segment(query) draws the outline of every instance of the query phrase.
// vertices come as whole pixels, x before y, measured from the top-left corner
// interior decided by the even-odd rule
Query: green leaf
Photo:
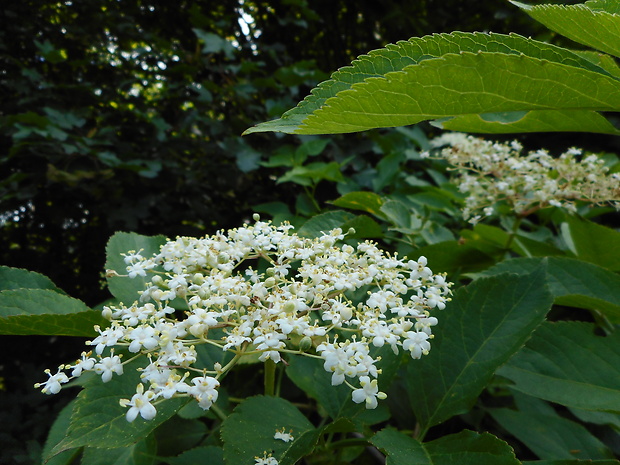
[[[407,376],[410,402],[423,431],[455,415],[468,411],[497,369],[519,350],[535,328],[542,322],[552,303],[545,276],[544,264],[525,277],[507,274],[477,280],[456,292],[452,301],[440,315],[430,354],[408,364]]]
[[[421,256],[425,256],[433,270],[437,272],[445,272],[451,275],[458,273],[474,272],[483,270],[495,264],[495,260],[491,257],[470,244],[453,240],[451,241],[445,241],[429,245],[416,249],[411,253],[407,254],[408,258],[416,260]]]
[[[620,14],[620,4],[615,0],[589,0],[584,3],[587,7],[594,11],[605,11],[609,13],[616,14]]]
[[[539,266],[543,260],[547,262],[549,287],[555,303],[571,307],[582,308],[602,313],[613,322],[620,322],[620,276],[608,270],[580,260],[561,257],[549,257],[548,259],[534,258],[520,258],[507,260],[483,272],[484,277],[501,273],[510,272],[521,274],[530,273]]]
[[[541,460],[539,461],[525,461],[521,463],[524,465],[620,465],[620,462],[616,460]]]
[[[85,447],[80,465],[151,465],[155,463],[157,444],[152,435],[130,446],[111,449],[107,448],[105,449],[93,447]]]
[[[329,416],[334,419],[342,417],[347,417],[351,419],[365,409],[364,405],[354,404],[351,400],[351,389],[344,385],[331,386],[331,376],[323,369],[323,361],[306,357],[291,357],[286,372],[287,375],[295,385],[301,389],[310,397],[316,400]]]
[[[612,413],[599,411],[592,411],[573,408],[570,408],[571,413],[576,417],[583,422],[596,424],[597,425],[605,425],[610,426],[617,431],[620,431],[620,415]]]
[[[419,465],[433,465],[432,459],[425,450],[423,444],[415,439],[399,431],[392,429],[383,429],[375,434],[370,441],[373,445],[381,450],[387,456],[386,465],[398,465],[402,464]]]
[[[90,337],[95,334],[94,325],[106,325],[107,321],[102,318],[100,312],[90,309],[81,301],[49,289],[14,289],[0,292],[0,334],[23,335],[57,335]]]
[[[294,182],[301,185],[310,186],[318,183],[322,180],[326,180],[334,182],[340,182],[345,181],[340,169],[340,164],[337,162],[326,163],[320,162],[316,162],[301,166],[296,166],[279,178],[278,177],[277,183],[289,182]]]
[[[497,113],[492,115],[503,115],[505,118],[490,120],[491,114],[470,114],[451,117],[431,122],[432,125],[445,130],[494,134],[541,132],[585,132],[620,135],[620,130],[616,129],[605,117],[596,111],[586,110],[569,110],[537,110]]]
[[[467,243],[487,253],[499,252],[503,254],[506,248],[506,244],[510,243],[509,249],[522,256],[545,256],[564,255],[564,252],[550,244],[517,234],[510,242],[510,235],[504,230],[497,227],[484,224],[477,224],[473,230],[465,230],[461,231],[461,236],[467,239]]]
[[[301,413],[298,409],[285,399],[266,396],[255,396],[247,399],[236,407],[232,414],[225,420],[221,428],[221,433],[224,444],[224,456],[226,463],[233,464],[254,463],[254,457],[262,456],[265,451],[272,451],[274,456],[281,465],[293,465],[302,457],[309,454],[313,449],[318,439],[318,431]],[[274,434],[281,429],[293,436],[294,440],[290,442],[274,439]]]
[[[127,408],[121,407],[119,403],[119,399],[132,397],[140,380],[140,373],[136,370],[141,364],[139,359],[124,366],[124,374],[119,376],[115,375],[109,382],[103,383],[99,376],[92,376],[85,384],[84,388],[78,395],[73,411],[67,437],[53,448],[51,454],[55,455],[65,450],[83,446],[107,448],[117,448],[130,446],[144,439],[158,426],[169,418],[186,403],[187,399],[175,398],[164,401],[156,405],[157,411],[156,417],[149,421],[143,420],[140,416],[131,423],[126,420]],[[147,361],[142,359],[142,365],[146,365]]]
[[[608,2],[589,2],[585,4],[569,5],[541,5],[533,6],[515,1],[510,1],[528,13],[531,17],[540,22],[550,29],[577,42],[620,58],[620,17],[617,5],[612,7]]]
[[[414,234],[419,231],[422,225],[421,220],[418,215],[402,202],[397,200],[388,200],[380,206],[380,210],[385,216],[395,227],[394,229],[403,233],[404,234]]]
[[[305,237],[314,238],[319,237],[324,233],[328,232],[336,228],[342,227],[343,224],[354,219],[355,215],[341,210],[336,210],[316,215],[307,220],[298,231],[298,234]]]
[[[410,39],[361,56],[348,67],[342,68],[313,90],[311,94],[295,108],[285,113],[281,119],[260,124],[249,129],[245,133],[269,131],[304,134],[339,133],[362,131],[373,128],[409,125],[421,121],[455,116],[486,113],[525,112],[533,110],[612,111],[620,108],[620,82],[605,69],[578,54],[562,48],[516,35],[509,35],[454,32]]]
[[[587,410],[596,410],[620,413],[620,386],[617,381],[620,377],[620,332],[617,331],[606,337],[595,335],[595,325],[589,323],[572,321],[568,322],[545,323],[539,327],[523,349],[518,352],[507,364],[498,370],[498,374],[507,378],[513,382],[512,388],[529,395],[571,407]]]
[[[551,415],[532,412],[523,412],[504,408],[502,409],[492,409],[488,411],[495,421],[524,444],[541,459],[556,459],[560,458],[569,459],[579,458],[590,459],[613,458],[613,453],[600,441],[589,432],[583,425],[562,417],[556,414]]]
[[[572,215],[567,215],[565,223],[563,223],[561,228],[563,237],[571,250],[579,259],[595,264],[613,271],[620,271],[620,232],[616,231],[612,229]]]
[[[385,200],[380,196],[372,192],[363,192],[359,191],[357,192],[350,192],[331,202],[328,202],[338,207],[362,211],[369,213],[381,219],[385,219],[385,214],[380,210]]]
[[[308,357],[299,356],[289,358],[286,373],[289,379],[310,397],[316,400],[320,407],[333,419],[345,418],[353,422],[356,426],[360,427],[385,421],[389,418],[387,403],[380,402],[376,409],[366,409],[364,404],[356,404],[351,399],[352,390],[344,384],[333,386],[331,382],[331,375],[325,371],[322,360]],[[395,374],[400,364],[401,357],[394,354],[390,348],[384,347],[380,349],[373,348],[371,355],[374,359],[381,358],[378,367],[381,371],[379,382],[379,390],[386,390]]]
[[[186,451],[175,457],[166,457],[166,462],[170,465],[192,465],[196,464],[221,465],[225,465],[222,447],[210,446],[203,446],[202,447],[198,447]]]
[[[131,250],[140,251],[143,257],[149,257],[159,252],[162,245],[166,243],[166,238],[161,235],[149,237],[133,233],[117,232],[110,239],[106,248],[106,269],[114,271],[120,275],[127,275],[127,266],[122,255],[127,253]],[[147,277],[136,276],[134,279],[124,276],[114,277],[108,277],[107,280],[110,291],[116,299],[129,305],[136,301],[139,297],[138,291],[144,290],[149,279],[148,274]]]
[[[23,288],[26,289],[46,289],[53,290],[57,292],[63,293],[49,278],[41,274],[32,271],[4,266],[0,266],[0,291]]]
[[[63,408],[55,420],[50,430],[41,455],[44,463],[47,465],[68,465],[74,462],[75,457],[80,453],[80,449],[65,450],[65,451],[53,457],[49,456],[53,447],[65,437],[70,423],[70,419],[75,401],[75,399]]]
[[[387,457],[386,465],[506,465],[518,465],[522,463],[515,457],[514,452],[508,444],[489,433],[481,434],[466,430],[456,434],[447,435],[440,438],[423,444],[399,431],[384,429],[373,436],[372,443],[386,453]]]
[[[346,236],[360,239],[373,238],[383,238],[383,230],[378,223],[367,215],[358,215],[342,224],[341,229],[346,233],[352,228],[356,231],[353,233]]]

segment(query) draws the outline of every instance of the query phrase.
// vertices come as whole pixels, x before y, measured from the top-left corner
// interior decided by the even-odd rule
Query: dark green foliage
[[[241,131],[257,122],[274,117],[300,99],[331,70],[346,64],[356,55],[406,37],[461,28],[467,30],[493,29],[535,34],[535,26],[513,8],[486,2],[472,8],[455,1],[438,10],[430,1],[382,4],[374,2],[245,2],[244,8],[255,20],[246,36],[239,23],[239,2],[120,2],[101,0],[57,3],[39,0],[5,4],[0,32],[0,62],[3,68],[0,134],[0,238],[5,245],[0,253],[0,263],[37,270],[50,276],[65,290],[94,304],[106,295],[96,291],[103,264],[103,246],[115,230],[134,231],[146,234],[194,234],[236,225],[257,203],[292,198],[288,185],[275,190],[266,170],[256,170],[261,159],[283,145],[269,136],[240,140]],[[328,157],[368,152],[361,138],[337,138]]]

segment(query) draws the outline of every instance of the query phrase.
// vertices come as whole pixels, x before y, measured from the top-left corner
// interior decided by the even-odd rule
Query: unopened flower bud
[[[296,309],[296,303],[293,301],[289,301],[285,303],[283,308],[286,313],[291,313],[295,311]]]
[[[312,346],[312,341],[311,337],[307,336],[304,336],[300,341],[299,346],[299,350],[303,352],[305,352],[309,350]]]

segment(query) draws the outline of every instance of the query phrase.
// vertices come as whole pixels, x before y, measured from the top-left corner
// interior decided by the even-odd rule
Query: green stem
[[[217,405],[213,404],[210,408],[211,411],[222,421],[226,420],[227,416],[226,415]]]
[[[316,188],[316,184],[313,184],[311,191],[307,186],[303,186],[306,194],[309,198],[317,212],[321,212],[321,209],[315,197]]]
[[[518,216],[515,220],[515,221],[511,230],[509,234],[508,239],[504,247],[505,252],[509,251],[513,241],[516,236],[523,218],[522,216]]]
[[[274,361],[270,359],[265,360],[264,375],[264,391],[265,395],[270,396],[274,396],[275,392],[275,379],[276,365]]]

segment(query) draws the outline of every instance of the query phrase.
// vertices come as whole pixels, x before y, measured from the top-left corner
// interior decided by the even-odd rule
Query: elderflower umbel
[[[404,260],[381,251],[374,242],[339,245],[346,235],[338,228],[313,239],[298,236],[287,223],[277,226],[256,217],[254,224],[202,238],[179,237],[164,244],[158,253],[150,257],[140,251],[129,251],[123,256],[128,279],[138,276],[150,277],[134,304],[104,307],[102,314],[110,323],[107,328],[94,327],[99,336],[86,343],[96,352],[85,352],[75,364],[61,366],[57,374],[48,373],[49,380],[38,385],[46,393],[57,393],[64,383],[89,371],[99,374],[105,383],[115,375],[122,375],[124,365],[137,358],[143,361],[140,371],[141,381],[131,399],[122,399],[120,404],[128,408],[126,419],[131,422],[139,416],[147,420],[155,417],[157,403],[173,397],[191,397],[206,411],[217,401],[221,380],[244,355],[256,354],[259,360],[278,363],[287,357],[306,356],[321,359],[333,385],[344,384],[351,388],[353,401],[374,409],[386,395],[379,391],[380,357],[373,356],[372,349],[388,345],[396,355],[402,347],[414,359],[427,354],[431,348],[432,328],[439,321],[429,312],[444,308],[449,299],[451,285],[443,275],[434,275],[423,256],[415,260]],[[206,367],[198,353],[204,343],[235,354],[231,362]],[[282,432],[281,440],[291,439]],[[70,370],[70,378],[62,370]]]
[[[555,158],[544,150],[532,151],[522,156],[522,146],[516,141],[505,144],[493,142],[460,133],[447,133],[432,141],[434,147],[448,146],[439,151],[439,156],[454,166],[455,173],[453,180],[461,192],[467,194],[463,215],[465,219],[474,223],[485,217],[495,215],[503,203],[518,215],[525,216],[539,209],[551,206],[560,207],[572,212],[576,211],[576,202],[581,201],[596,205],[608,204],[620,211],[620,173],[610,174],[604,160],[594,155],[583,155],[581,149],[572,148]]]

